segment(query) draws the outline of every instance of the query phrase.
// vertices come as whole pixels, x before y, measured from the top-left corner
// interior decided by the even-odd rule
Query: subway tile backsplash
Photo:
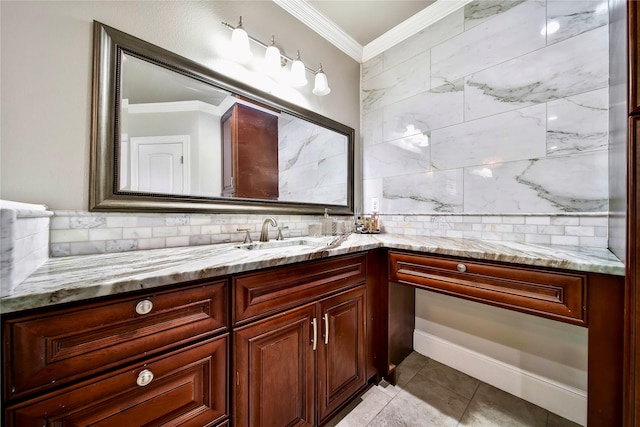
[[[467,215],[381,215],[381,220],[383,227],[383,232],[420,236],[462,238],[486,240],[509,241],[536,244],[550,244],[598,247],[607,247],[607,214],[596,214],[583,215],[495,215],[491,216]]]
[[[258,215],[151,214],[111,214],[68,211],[56,211],[51,220],[51,257],[105,253],[234,242],[241,242],[245,234],[237,228],[250,228],[253,240],[258,240],[264,216]],[[383,232],[420,236],[447,237],[520,242],[539,244],[580,245],[595,247],[607,247],[607,214],[565,215],[447,215],[380,215]],[[288,226],[282,231],[285,237],[309,236],[309,225],[320,221],[320,216],[276,215],[276,219],[281,226]],[[339,220],[352,221],[351,217],[335,217]],[[275,238],[276,231],[271,229],[271,238]]]
[[[179,214],[160,214],[96,213],[72,211],[55,211],[51,221],[51,257],[118,252],[162,248],[214,244],[218,243],[241,242],[244,238],[244,232],[237,231],[238,228],[250,228],[253,240],[259,239],[262,222],[266,216],[273,216],[280,226],[288,227],[282,230],[285,237],[308,236],[309,223],[320,223],[320,216],[283,215]],[[277,231],[270,226],[270,238],[275,238]]]

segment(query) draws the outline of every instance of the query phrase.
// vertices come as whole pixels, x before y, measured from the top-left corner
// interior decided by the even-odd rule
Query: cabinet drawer
[[[389,277],[391,281],[447,294],[579,325],[586,325],[586,291],[587,275],[577,273],[551,271],[458,259],[391,252],[389,258],[390,262]]]
[[[98,425],[103,426],[140,426],[144,425],[165,426],[211,426],[228,416],[227,384],[228,358],[228,335],[172,352],[164,356],[142,362],[114,372],[9,408],[6,412],[7,427],[74,426]]]
[[[228,321],[227,310],[227,281],[218,281],[116,299],[68,309],[53,310],[28,316],[11,318],[4,321],[3,330],[5,400],[22,396],[30,392],[44,390],[61,385],[142,357],[148,357],[226,329]]]
[[[272,270],[237,276],[233,279],[234,305],[234,323],[243,323],[253,319],[315,300],[329,294],[364,282],[366,277],[366,255],[357,255],[311,262],[272,269]]]

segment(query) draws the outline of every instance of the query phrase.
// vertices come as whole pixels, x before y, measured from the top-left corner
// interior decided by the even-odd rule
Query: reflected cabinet
[[[278,117],[274,114],[259,110],[236,102],[221,118],[222,126],[222,197],[251,198],[273,200],[277,200],[279,195],[278,164]]]

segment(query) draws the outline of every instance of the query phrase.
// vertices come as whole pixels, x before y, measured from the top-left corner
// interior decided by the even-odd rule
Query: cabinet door
[[[321,340],[318,346],[318,368],[317,381],[318,403],[318,420],[320,424],[328,418],[356,393],[366,385],[365,344],[365,286],[361,287],[339,294],[320,303],[321,324],[322,330]]]
[[[7,409],[7,427],[115,426],[191,426],[195,427],[212,426],[228,417],[228,401],[227,397],[228,373],[228,334],[220,337],[179,350],[79,384],[12,407]]]
[[[316,335],[315,305],[308,305],[266,319],[236,330],[234,334],[234,402],[233,419],[236,426],[280,427],[285,426],[312,426],[314,422],[314,374],[315,356],[313,339]]]

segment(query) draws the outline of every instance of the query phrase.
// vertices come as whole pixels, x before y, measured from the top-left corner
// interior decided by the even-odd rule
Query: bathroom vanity
[[[52,259],[29,277],[12,295],[2,298],[4,418],[6,426],[77,425],[191,425],[196,426],[323,425],[369,384],[384,378],[394,381],[395,367],[411,350],[414,316],[413,289],[427,289],[589,328],[589,425],[617,425],[621,415],[623,266],[604,249],[571,253],[571,249],[531,247],[522,244],[476,242],[467,240],[353,235],[331,246],[306,244],[248,249],[231,244]]]

